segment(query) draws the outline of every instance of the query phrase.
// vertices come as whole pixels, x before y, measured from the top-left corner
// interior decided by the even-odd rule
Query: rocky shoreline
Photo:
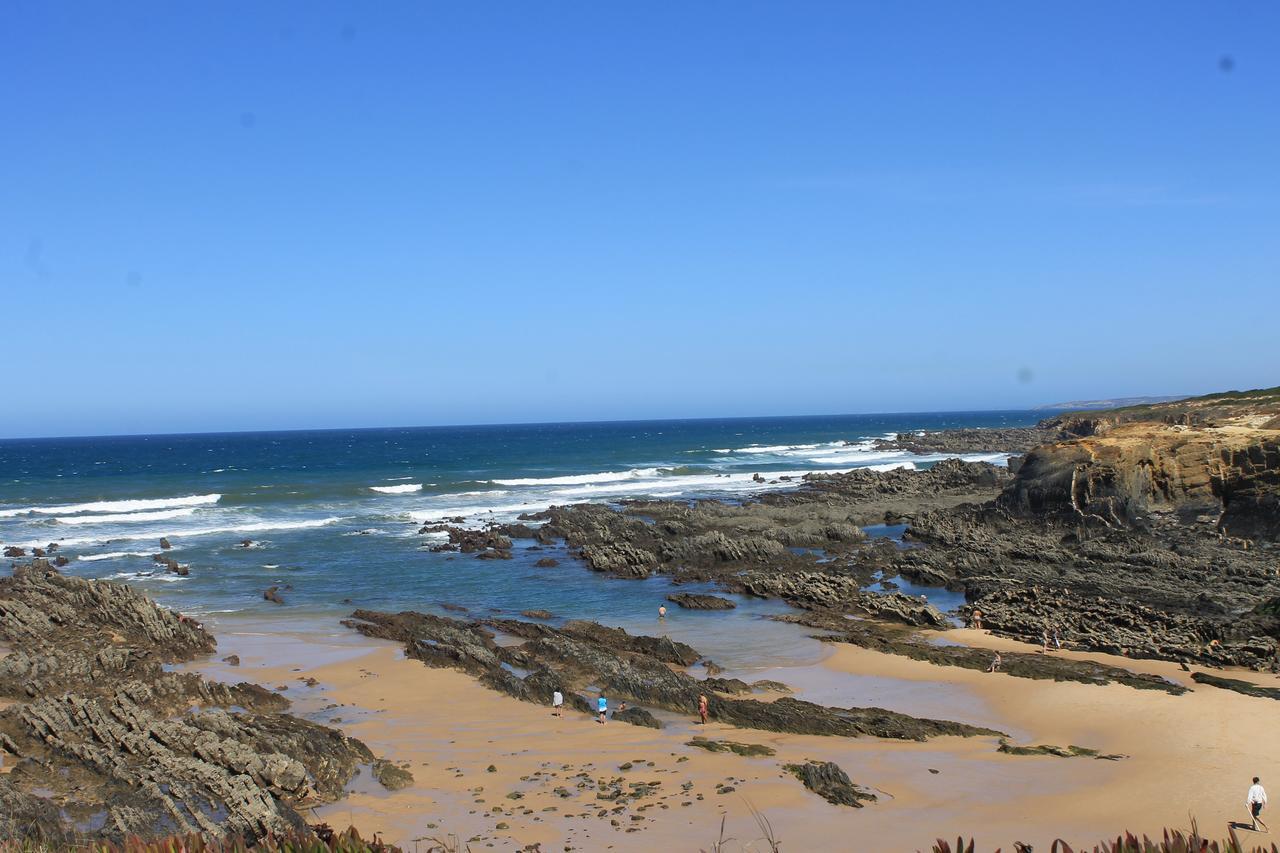
[[[900,436],[885,446],[921,452],[1018,452],[1007,467],[949,459],[921,469],[806,475],[793,490],[766,492],[743,502],[652,500],[556,507],[524,517],[522,522],[468,532],[443,524],[456,550],[509,555],[516,542],[562,543],[591,570],[621,578],[670,577],[675,583],[710,581],[729,591],[782,599],[805,610],[874,617],[873,624],[897,622],[920,627],[946,627],[945,617],[921,598],[866,589],[874,581],[898,578],[964,593],[964,616],[996,634],[1035,643],[1053,636],[1055,646],[1206,665],[1276,670],[1280,625],[1280,571],[1276,567],[1276,541],[1280,534],[1280,391],[1215,396],[1100,413],[1062,414],[1029,428],[948,431]],[[877,524],[905,525],[901,543],[866,535],[864,527]]]
[[[289,715],[287,698],[252,683],[226,684],[208,681],[198,674],[170,672],[166,667],[213,653],[216,640],[199,623],[158,606],[128,585],[66,576],[44,559],[16,565],[11,577],[0,579],[0,641],[9,647],[0,664],[0,755],[11,770],[0,777],[0,839],[23,839],[62,845],[91,841],[196,833],[260,838],[268,834],[308,830],[303,811],[311,805],[337,800],[360,767],[376,761],[368,747],[334,729]]]

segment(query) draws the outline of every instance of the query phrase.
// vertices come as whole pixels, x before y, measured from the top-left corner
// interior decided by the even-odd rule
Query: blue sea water
[[[517,541],[514,560],[478,560],[469,555],[430,552],[426,547],[440,540],[417,534],[422,523],[460,515],[473,526],[560,504],[642,497],[742,497],[767,489],[795,488],[779,476],[867,467],[925,467],[944,457],[877,451],[873,439],[908,431],[1029,425],[1040,417],[1033,411],[655,421],[7,440],[0,442],[0,544],[29,548],[55,542],[71,561],[64,572],[133,582],[166,605],[194,614],[240,613],[274,618],[337,616],[356,607],[435,610],[447,602],[480,614],[542,608],[567,618],[589,618],[634,629],[651,630],[653,614],[670,587],[666,580],[627,581],[599,577],[558,549],[524,550],[530,543]],[[667,618],[668,633],[699,635],[717,615],[681,612]],[[163,536],[173,543],[167,554],[190,568],[186,578],[168,573],[151,561]],[[735,623],[780,611],[778,603],[741,600]],[[263,600],[262,591],[272,585],[284,587],[285,608]],[[559,557],[556,568],[535,568],[537,558]],[[1001,462],[1004,456],[988,454],[964,457]]]

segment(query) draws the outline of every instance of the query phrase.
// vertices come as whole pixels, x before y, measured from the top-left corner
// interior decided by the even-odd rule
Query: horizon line
[[[638,424],[668,422],[688,422],[810,418],[823,417],[866,417],[933,414],[940,415],[1047,412],[1059,410],[1044,405],[1030,408],[963,409],[872,412],[814,413],[783,415],[740,415],[728,416],[629,418],[550,421],[476,422],[470,423],[321,427],[215,430],[183,432],[132,433],[101,433],[60,435],[0,437],[0,443],[30,441],[47,441],[104,438],[158,438],[195,436],[375,431],[383,430],[470,429],[501,427],[566,426],[581,426],[611,424]]]

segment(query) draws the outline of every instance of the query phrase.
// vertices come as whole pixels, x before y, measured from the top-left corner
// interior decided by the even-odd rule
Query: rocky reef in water
[[[359,766],[375,758],[364,744],[337,731],[287,714],[288,700],[256,684],[213,683],[196,674],[167,671],[166,666],[212,653],[216,640],[197,623],[160,607],[127,585],[62,575],[49,562],[39,559],[15,567],[11,577],[0,579],[0,640],[9,648],[0,665],[0,749],[13,769],[0,777],[0,840],[36,840],[53,844],[195,833],[256,839],[272,833],[310,833],[301,812],[309,804],[337,799]]]

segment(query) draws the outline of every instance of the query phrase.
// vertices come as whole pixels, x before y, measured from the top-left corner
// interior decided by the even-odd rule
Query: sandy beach
[[[699,850],[716,842],[723,817],[729,849],[766,850],[753,809],[766,816],[783,849],[923,850],[937,837],[977,836],[980,849],[1009,848],[1018,840],[1043,850],[1058,836],[1076,845],[1128,830],[1145,833],[1188,824],[1191,816],[1213,831],[1242,818],[1244,789],[1277,752],[1270,701],[1194,684],[1176,664],[1060,652],[1162,675],[1192,689],[1182,696],[1121,686],[1039,681],[924,663],[835,643],[822,663],[790,672],[798,697],[851,705],[873,693],[889,709],[983,724],[1008,732],[1019,745],[1072,744],[1128,756],[1120,761],[1001,754],[994,738],[944,738],[923,743],[774,734],[663,716],[660,731],[616,723],[602,726],[579,712],[553,717],[550,710],[494,693],[463,674],[405,659],[398,645],[357,636],[343,629],[266,634],[230,623],[220,628],[220,656],[239,654],[240,667],[211,662],[197,666],[211,677],[286,687],[296,712],[338,726],[413,773],[414,784],[391,793],[362,773],[345,800],[315,810],[316,818],[341,827],[351,823],[411,850],[453,836],[474,848],[523,849]],[[812,759],[833,761],[880,799],[860,809],[831,805],[805,789],[781,765]],[[687,746],[693,736],[767,745],[777,755],[751,758]],[[1010,651],[1031,648],[975,631],[947,631],[947,640]],[[1250,673],[1250,681],[1280,687],[1280,679]],[[787,667],[769,675],[787,682]]]

